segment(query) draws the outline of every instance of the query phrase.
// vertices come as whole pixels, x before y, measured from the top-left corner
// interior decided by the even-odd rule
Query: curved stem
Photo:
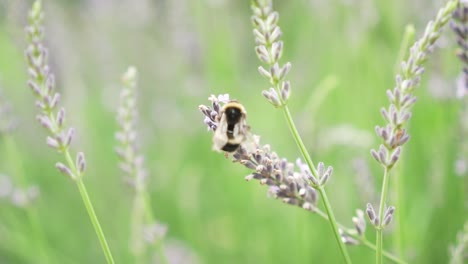
[[[150,198],[147,191],[142,192],[142,193],[144,201],[144,207],[146,214],[147,221],[151,223],[152,222],[154,221],[153,212],[150,203]],[[160,239],[160,241],[156,241],[154,247],[159,257],[161,264],[167,264],[169,263],[167,257],[165,253],[163,239]]]
[[[403,257],[403,237],[404,233],[403,228],[403,217],[402,215],[404,210],[403,207],[403,187],[401,184],[401,176],[403,164],[404,160],[400,158],[399,164],[396,170],[392,175],[395,183],[392,186],[392,192],[395,197],[395,207],[398,208],[398,212],[395,213],[395,219],[394,223],[395,227],[395,231],[393,233],[393,247],[396,251],[396,253],[399,257]],[[402,40],[400,46],[400,48],[394,69],[394,73],[398,74],[401,61],[403,61],[407,58],[407,54],[409,50],[410,44],[414,42],[415,34],[415,27],[411,24],[406,25]]]
[[[389,168],[385,166],[381,194],[379,209],[379,224],[376,228],[376,244],[377,248],[376,253],[376,262],[377,264],[381,264],[382,262],[383,239],[383,221],[385,206],[386,199],[387,195],[389,178]]]
[[[77,173],[77,170],[75,165],[68,150],[69,149],[65,149],[64,154],[69,167],[75,175],[76,179],[75,181],[77,185],[90,219],[100,242],[105,257],[108,264],[113,264],[115,263],[113,259],[112,254],[109,247],[103,231],[100,224],[89,196],[85,185],[82,179],[82,176]]]
[[[341,252],[346,263],[352,263],[348,253],[345,245],[341,238],[339,233],[338,226],[325,190],[322,185],[317,188],[321,196],[324,206],[335,237],[338,244]],[[288,123],[289,127],[298,146],[302,155],[306,161],[312,173],[316,176],[318,175],[317,171],[307,150],[301,138],[295,125],[287,105],[283,105],[283,112]]]
[[[345,233],[349,235],[355,239],[360,241],[362,245],[366,246],[366,247],[375,251],[376,251],[376,245],[367,240],[364,236],[359,236],[361,235],[356,234],[356,232],[343,225],[338,222],[337,223],[338,227],[342,229]],[[388,258],[396,263],[403,264],[407,264],[407,262],[398,258],[398,257],[386,251],[383,251],[382,253],[384,257]],[[314,212],[315,213],[326,220],[329,220],[328,215],[324,212],[317,208],[316,208]]]

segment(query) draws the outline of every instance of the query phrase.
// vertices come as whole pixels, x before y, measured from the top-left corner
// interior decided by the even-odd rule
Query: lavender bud
[[[37,84],[37,83],[30,80],[27,83],[27,84],[31,89],[36,96],[38,97],[42,97],[42,93],[40,88]]]
[[[325,171],[325,166],[323,162],[319,162],[317,166],[318,177],[322,177],[324,175]]]
[[[276,107],[280,107],[282,104],[275,89],[274,88],[270,88],[268,91],[262,91],[262,94],[270,103]]]
[[[51,132],[53,131],[52,124],[52,123],[48,116],[42,115],[37,115],[36,118],[41,125],[49,131]]]
[[[265,67],[259,66],[258,69],[259,73],[263,76],[268,79],[271,79],[272,78],[271,73],[264,68]]]
[[[78,170],[80,176],[81,175],[83,174],[86,167],[86,163],[84,153],[82,152],[78,152],[76,158],[76,166]]]
[[[313,211],[315,210],[315,206],[311,203],[307,202],[304,202],[302,206],[302,208],[309,211]]]
[[[246,167],[250,169],[251,169],[255,170],[257,166],[257,165],[252,162],[253,161],[247,160],[241,160],[240,163]]]
[[[395,211],[395,207],[393,206],[391,206],[387,208],[384,214],[384,218],[385,217],[389,215],[393,215]]]
[[[256,42],[257,45],[267,45],[266,40],[264,36],[258,29],[254,29],[253,32]]]
[[[340,229],[340,231],[341,239],[344,244],[351,245],[359,245],[359,241],[346,234]]]
[[[46,141],[46,143],[48,146],[57,150],[59,150],[60,146],[59,141],[49,136],[47,136]]]
[[[379,148],[379,151],[378,152],[380,160],[383,165],[388,165],[386,164],[387,162],[387,158],[388,152],[384,145],[382,143]]]
[[[308,178],[311,182],[313,186],[320,186],[320,182],[311,174],[307,176],[309,177]]]
[[[68,130],[64,146],[67,147],[70,145],[74,137],[75,133],[75,129],[73,128],[69,128],[69,130]]]
[[[395,98],[391,90],[387,90],[386,93],[388,97],[390,102],[395,103],[396,103],[395,100]]]
[[[273,64],[270,68],[270,72],[273,77],[273,79],[277,81],[278,79],[279,81],[280,68],[279,70],[279,65],[277,62]]]
[[[358,214],[358,216],[357,217],[353,217],[352,220],[354,224],[354,226],[358,234],[358,235],[362,236],[364,234],[365,230],[365,222],[363,218],[363,214],[362,210],[357,210]]]
[[[370,150],[371,154],[377,162],[382,163],[382,160],[381,162],[380,157],[378,153],[373,149]]]
[[[382,227],[388,226],[391,222],[393,218],[393,214],[389,214],[389,215],[384,216],[384,220],[382,224],[384,226]]]
[[[400,156],[401,152],[401,147],[398,147],[392,154],[390,158],[390,162],[389,162],[388,166],[393,166],[398,160]]]
[[[373,222],[373,225],[377,227],[380,225],[380,221],[379,217],[376,217]]]
[[[290,62],[287,62],[281,69],[279,74],[279,78],[278,79],[280,80],[284,79],[284,78],[289,72],[292,66]]]
[[[277,198],[278,193],[280,190],[281,189],[276,186],[270,186],[268,189],[267,196],[271,198]]]
[[[66,176],[70,177],[71,179],[75,180],[75,177],[70,169],[65,165],[63,163],[57,162],[56,164],[56,168],[63,174]]]
[[[386,109],[385,108],[381,108],[381,113],[383,117],[385,120],[385,121],[390,122],[390,117]]]
[[[62,128],[64,123],[65,117],[65,110],[66,109],[62,108],[58,111],[56,118],[56,122],[58,127],[61,128]]]
[[[114,150],[119,157],[119,158],[124,159],[126,158],[126,154],[125,150],[121,147],[115,147]]]
[[[302,197],[303,199],[305,197],[306,193],[306,189],[304,188],[300,188],[298,192],[298,195]]]
[[[271,53],[273,60],[273,62],[278,62],[282,55],[283,49],[283,42],[281,41],[275,41],[277,42],[273,42],[271,49]]]
[[[376,218],[376,214],[372,205],[373,204],[368,203],[366,209],[366,213],[371,223],[373,223]]]
[[[330,177],[330,174],[326,173],[320,178],[320,186],[324,186],[328,181]]]
[[[286,102],[287,102],[290,96],[290,82],[288,81],[284,81],[282,82],[281,91],[281,96],[283,101]]]
[[[271,34],[269,37],[269,41],[273,43],[277,43],[282,41],[278,41],[282,35],[282,33],[279,27],[277,26],[276,26],[271,33]],[[274,55],[277,54],[272,52],[273,56],[277,62],[281,56],[282,50],[282,43],[279,45],[281,46],[279,51],[277,56]]]
[[[55,93],[50,103],[50,107],[53,108],[55,108],[58,104],[60,100],[60,94],[56,93]]]
[[[270,26],[271,27],[272,25],[276,25],[277,24],[279,19],[279,15],[278,12],[273,12],[269,14],[266,20],[266,24]]]
[[[270,58],[267,48],[263,45],[260,45],[256,47],[255,50],[258,57],[261,61],[267,64],[270,64],[271,61]]]
[[[162,224],[156,223],[151,225],[143,227],[143,236],[145,241],[149,244],[155,244],[157,243],[164,238],[167,232],[167,226]]]
[[[48,75],[45,81],[45,83],[47,90],[48,94],[51,94],[54,88],[55,84],[55,79],[54,75],[50,74],[51,75]]]

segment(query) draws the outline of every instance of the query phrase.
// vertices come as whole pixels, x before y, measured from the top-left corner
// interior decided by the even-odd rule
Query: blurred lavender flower
[[[7,102],[5,98],[4,99],[1,90],[0,93],[0,135],[12,132],[16,127],[17,126],[17,122],[12,113],[11,109],[11,105]]]
[[[55,79],[48,65],[48,52],[42,43],[44,36],[44,29],[42,24],[44,16],[41,9],[41,2],[36,0],[29,14],[29,24],[26,29],[28,44],[25,54],[29,68],[28,69],[29,76],[28,85],[33,93],[37,97],[36,104],[41,113],[37,115],[37,119],[42,126],[48,130],[47,145],[59,152],[64,153],[69,166],[59,163],[55,164],[59,171],[74,179],[82,176],[85,166],[84,153],[78,153],[76,157],[76,163],[71,162],[71,158],[68,149],[74,137],[75,132],[74,128],[67,128],[65,125],[65,119],[66,113],[64,108],[57,109],[60,98],[60,94],[55,91]]]
[[[154,260],[150,263],[159,264],[195,264],[200,263],[199,258],[194,250],[184,243],[178,240],[171,239],[167,241],[165,249],[165,253],[167,257],[167,262],[162,262],[158,252],[153,256]]]
[[[38,186],[33,185],[27,188],[23,189],[18,188],[13,191],[10,197],[12,204],[20,208],[24,208],[28,206],[33,202],[36,200],[40,193]]]
[[[467,263],[468,259],[468,222],[465,222],[464,227],[464,229],[459,232],[457,236],[457,241],[455,245],[450,246],[449,250],[451,255],[450,264],[460,264]]]
[[[455,163],[455,171],[458,176],[466,175],[468,168],[468,143],[466,139],[468,135],[468,43],[467,39],[468,35],[468,1],[461,1],[458,6],[458,7],[453,13],[453,18],[450,25],[452,29],[455,33],[458,46],[457,54],[463,65],[463,69],[457,80],[457,96],[462,102],[462,109],[460,113],[460,132],[462,140],[459,152],[458,157]]]
[[[146,242],[150,244],[154,244],[159,243],[166,235],[168,229],[166,225],[161,224],[157,223],[152,224],[144,227],[143,231],[143,235]]]
[[[136,95],[137,83],[137,69],[131,65],[127,70],[122,77],[122,89],[120,95],[120,104],[117,113],[117,122],[120,130],[116,132],[117,146],[115,149],[120,161],[120,167],[127,177],[127,182],[135,189],[131,217],[131,238],[129,242],[131,250],[139,262],[143,260],[148,244],[153,245],[158,248],[161,256],[164,256],[163,251],[159,245],[162,241],[168,228],[158,223],[153,223],[153,214],[151,210],[151,206],[146,189],[145,181],[147,173],[144,167],[144,156],[138,152],[137,141],[138,138],[136,126],[138,116]]]
[[[5,198],[10,196],[14,189],[14,187],[10,177],[6,176],[7,175],[0,174],[0,198]]]
[[[0,199],[7,199],[16,207],[21,208],[25,208],[31,205],[35,201],[36,201],[40,193],[38,186],[34,185],[24,188],[16,187],[10,177],[6,176],[7,175],[0,174]]]
[[[452,29],[456,35],[456,40],[459,47],[457,51],[457,55],[463,64],[463,68],[462,72],[457,81],[457,87],[456,91],[457,97],[461,99],[468,94],[468,44],[467,40],[468,32],[468,3],[465,1],[461,1],[458,6],[456,10],[453,12],[452,21],[450,21],[450,25]]]
[[[129,67],[128,69],[122,78],[123,87],[120,94],[120,105],[117,112],[117,122],[120,130],[115,134],[118,144],[115,150],[120,160],[119,166],[127,176],[127,181],[138,191],[144,189],[144,185],[147,174],[144,168],[144,156],[138,153],[136,124],[137,122],[138,116],[136,96],[137,76],[137,71],[135,67]]]
[[[316,185],[325,184],[332,172],[332,167],[325,168],[323,164],[320,176],[318,179],[313,176],[307,166],[303,164],[300,160],[296,161],[300,171],[295,171],[295,165],[283,158],[280,158],[276,153],[272,151],[269,145],[259,145],[259,136],[253,136],[252,146],[248,148],[242,145],[233,153],[232,158],[233,162],[239,163],[252,170],[252,173],[244,178],[249,181],[253,179],[259,180],[261,184],[269,186],[268,194],[276,198],[280,199],[285,203],[298,206],[310,211],[314,211],[316,207],[318,196],[317,191],[308,184],[314,182]],[[216,96],[212,95],[208,98],[212,103],[211,107],[203,105],[199,106],[200,111],[204,114],[205,118],[204,122],[208,129],[214,131],[218,126],[218,118],[222,104],[229,99],[228,95]]]
[[[352,160],[352,167],[355,174],[355,178],[354,176],[356,188],[358,190],[358,194],[363,202],[366,201],[377,202],[377,192],[375,187],[375,183],[374,176],[372,173],[366,160],[362,158],[356,158]]]
[[[364,217],[364,213],[362,210],[358,209],[357,211],[356,209],[356,216],[352,218],[353,223],[357,233],[359,236],[363,236],[366,230],[366,222]]]

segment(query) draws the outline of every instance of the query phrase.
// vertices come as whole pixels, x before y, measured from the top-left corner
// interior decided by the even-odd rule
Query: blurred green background
[[[139,139],[150,175],[148,184],[155,216],[169,227],[165,246],[172,263],[339,263],[341,258],[328,222],[313,214],[267,197],[267,188],[256,182],[244,182],[248,170],[225,159],[223,155],[211,151],[211,134],[207,132],[197,105],[206,104],[209,94],[228,93],[245,105],[253,132],[262,136],[262,143],[269,143],[276,152],[294,162],[299,154],[281,112],[270,105],[260,94],[269,84],[256,72],[259,63],[254,52],[249,1],[207,0],[85,0],[44,0],[46,36],[51,66],[68,115],[68,124],[77,129],[77,137],[71,149],[85,152],[88,164],[85,182],[117,263],[134,263],[128,249],[130,212],[132,192],[125,184],[114,152],[115,114],[119,96],[121,75],[130,64],[139,68]],[[334,174],[327,189],[336,217],[342,223],[352,228],[351,217],[368,202],[377,203],[383,169],[369,155],[370,148],[377,148],[380,142],[373,131],[375,126],[385,124],[379,113],[380,107],[389,105],[384,91],[393,88],[397,56],[405,25],[413,22],[419,35],[444,1],[296,0],[273,2],[279,13],[285,47],[283,62],[290,61],[293,67],[289,77],[293,86],[290,108],[314,161],[334,166]],[[398,208],[405,259],[412,263],[447,263],[450,257],[448,249],[467,217],[467,174],[457,175],[455,161],[463,157],[462,146],[467,142],[460,129],[461,100],[455,98],[455,81],[462,67],[454,55],[455,45],[453,33],[447,30],[427,65],[409,127],[410,138],[398,167],[403,204]],[[105,263],[104,258],[76,186],[56,170],[54,164],[63,157],[45,145],[46,133],[35,120],[34,98],[26,85],[27,77],[23,53],[26,43],[23,30],[31,0],[0,0],[0,88],[20,125],[12,135],[0,135],[0,173],[9,176],[18,186],[20,174],[40,188],[40,196],[32,206],[38,211],[40,226],[47,238],[41,245],[57,263]],[[15,207],[8,199],[2,199],[0,207],[0,263],[38,263],[35,237],[24,209]],[[376,253],[362,246],[350,246],[349,250],[354,263],[373,263]],[[393,250],[392,234],[397,231],[394,222],[385,237],[385,249]],[[9,140],[13,140],[18,148],[20,160],[12,158]],[[374,230],[368,227],[367,238],[374,241]],[[392,193],[388,204],[395,204]]]

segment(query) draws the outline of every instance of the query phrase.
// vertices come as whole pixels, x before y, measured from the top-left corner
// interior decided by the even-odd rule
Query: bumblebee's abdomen
[[[222,150],[228,152],[233,152],[241,145],[239,144],[234,144],[228,143],[222,147]]]
[[[228,124],[227,130],[226,132],[228,139],[234,139],[234,134],[233,136],[234,131],[234,128],[235,124]]]

